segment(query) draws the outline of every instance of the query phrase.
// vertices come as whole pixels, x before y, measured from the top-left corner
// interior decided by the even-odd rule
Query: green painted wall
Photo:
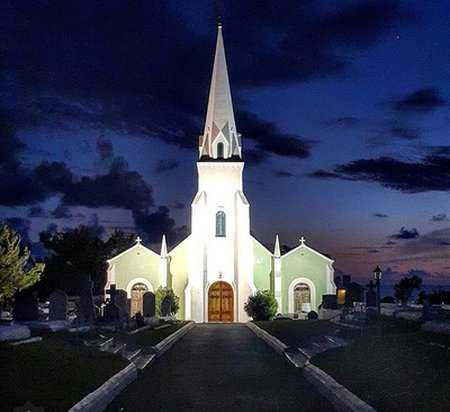
[[[185,319],[185,291],[188,281],[188,261],[189,263],[188,250],[190,236],[188,238],[183,241],[169,253],[171,258],[170,265],[170,274],[169,276],[171,284],[175,294],[180,297],[180,309],[176,317],[180,319]]]
[[[316,288],[316,305],[319,305],[322,301],[322,295],[326,293],[327,267],[327,261],[307,248],[301,247],[281,257],[282,289],[282,311],[287,314],[288,310],[288,289],[291,282],[298,277],[303,277],[312,280]]]
[[[272,263],[271,253],[264,248],[260,243],[253,239],[254,268],[253,273],[255,287],[259,290],[271,290]]]
[[[159,256],[141,245],[128,251],[114,261],[115,269],[116,288],[125,290],[128,284],[133,278],[142,277],[150,281],[155,291],[160,286],[160,260]]]

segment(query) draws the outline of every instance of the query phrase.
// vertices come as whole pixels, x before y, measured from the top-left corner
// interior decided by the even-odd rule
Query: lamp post
[[[377,264],[377,267],[374,269],[373,274],[376,286],[377,292],[377,316],[379,320],[381,312],[380,301],[380,282],[382,275],[382,271]]]

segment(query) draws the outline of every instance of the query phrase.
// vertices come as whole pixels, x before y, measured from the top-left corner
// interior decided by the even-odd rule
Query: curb
[[[70,407],[69,412],[94,412],[103,411],[126,386],[136,379],[138,374],[138,368],[134,363],[130,363],[129,365],[110,378],[103,384],[85,397],[71,408]],[[154,347],[156,351],[156,357],[159,357],[163,354],[175,343],[189,331],[194,326],[194,322],[190,322],[166,338]]]
[[[69,412],[76,412],[80,411],[93,412],[104,410],[111,401],[131,382],[136,379],[138,371],[136,366],[132,363],[113,376],[98,388],[89,394],[70,409]]]
[[[276,338],[260,328],[252,322],[245,323],[259,338],[263,340],[276,351],[280,354],[284,355],[295,367],[302,369],[304,377],[317,389],[320,394],[327,398],[336,410],[342,412],[352,411],[357,412],[376,412],[376,410],[359,398],[344,386],[340,384],[325,372],[319,368],[311,364],[308,359],[297,350],[298,353],[291,353],[292,349]],[[296,361],[300,357],[300,362]]]

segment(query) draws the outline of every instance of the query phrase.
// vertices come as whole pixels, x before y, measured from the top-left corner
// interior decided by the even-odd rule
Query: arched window
[[[294,313],[307,312],[311,311],[311,291],[309,286],[305,283],[299,283],[295,285],[293,292],[294,292]]]
[[[217,145],[217,158],[224,158],[224,144],[221,142],[220,141]]]
[[[226,217],[224,211],[220,211],[216,213],[216,237],[225,237],[226,235]]]

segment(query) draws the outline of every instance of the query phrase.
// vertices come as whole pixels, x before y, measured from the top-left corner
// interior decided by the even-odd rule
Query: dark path
[[[107,411],[254,411],[326,411],[333,410],[330,404],[315,391],[298,370],[256,337],[244,324],[199,324],[170,350],[153,364],[144,370],[138,377],[109,407]]]

